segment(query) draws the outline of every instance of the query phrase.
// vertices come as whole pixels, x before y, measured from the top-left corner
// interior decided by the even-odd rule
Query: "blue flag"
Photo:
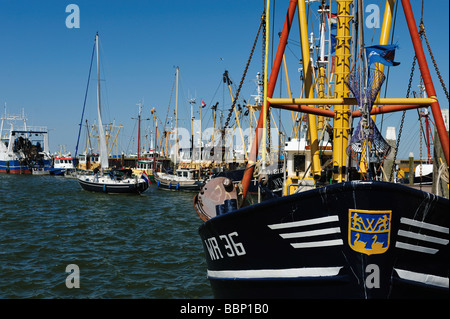
[[[331,54],[334,54],[336,50],[337,41],[336,39],[336,35],[332,34],[330,34],[331,38],[330,36],[331,44]]]
[[[395,45],[373,45],[375,46],[366,47],[366,54],[369,66],[373,63],[380,63],[387,66],[396,66],[401,63],[394,61],[395,55],[395,49],[399,46]]]

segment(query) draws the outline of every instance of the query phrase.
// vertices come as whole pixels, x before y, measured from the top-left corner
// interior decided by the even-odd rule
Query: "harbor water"
[[[206,276],[206,264],[198,229],[202,222],[193,208],[192,201],[194,194],[159,190],[153,184],[143,195],[113,195],[83,191],[76,180],[62,177],[0,174],[0,298],[156,298],[160,299],[199,298],[212,298],[212,292]],[[75,275],[70,265],[76,265],[78,269],[79,288],[70,285],[76,281],[71,276]]]

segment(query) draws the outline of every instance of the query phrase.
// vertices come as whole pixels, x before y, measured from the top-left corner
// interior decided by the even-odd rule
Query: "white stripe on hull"
[[[449,288],[449,278],[447,277],[442,277],[429,274],[419,273],[401,269],[394,268],[395,272],[396,271],[400,278],[407,280],[418,282],[429,285],[434,286],[446,288]]]
[[[282,278],[316,277],[327,277],[334,276],[338,275],[341,268],[344,268],[341,266],[337,267],[329,267],[299,268],[277,269],[242,270],[207,270],[207,274],[209,278],[217,278],[248,279]]]

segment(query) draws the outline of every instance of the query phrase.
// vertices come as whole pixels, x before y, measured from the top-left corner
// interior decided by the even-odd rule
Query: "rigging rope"
[[[80,122],[80,126],[78,134],[77,142],[76,146],[75,155],[74,157],[76,160],[79,143],[80,136],[82,127],[82,123],[84,115],[87,98],[88,91],[90,80],[90,78],[92,67],[94,57],[95,49],[96,45],[94,40],[93,50],[92,52],[90,66],[89,71],[88,78],[85,95],[83,106],[82,114]]]
[[[174,77],[174,79],[172,87],[170,96],[169,100],[169,104],[168,106],[166,115],[164,124],[164,128],[163,132],[165,133],[166,131],[167,133],[166,128],[168,117],[171,101],[173,93],[173,89],[174,89],[176,81],[176,77]]]

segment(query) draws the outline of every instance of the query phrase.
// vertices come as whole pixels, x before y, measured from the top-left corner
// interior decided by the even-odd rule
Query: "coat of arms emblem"
[[[367,255],[378,254],[382,254],[388,250],[390,241],[390,235],[391,215],[392,211],[388,210],[378,211],[371,210],[349,209],[349,232],[348,230],[349,237],[348,241],[351,248],[356,251]]]

